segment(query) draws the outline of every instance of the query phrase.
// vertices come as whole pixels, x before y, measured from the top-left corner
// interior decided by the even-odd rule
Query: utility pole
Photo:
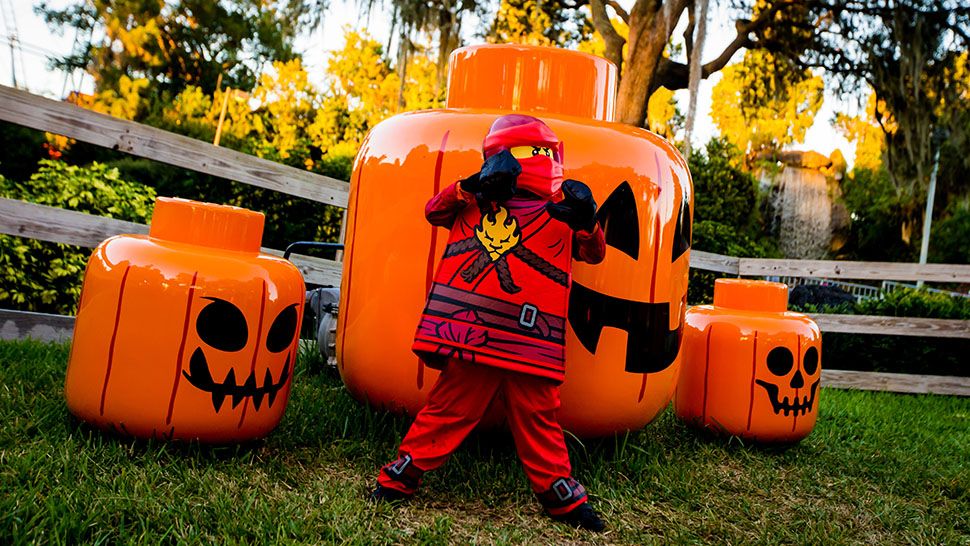
[[[927,201],[925,210],[919,264],[926,264],[927,260],[932,220],[932,211],[934,206],[936,185],[939,163],[940,152],[945,135],[940,129],[935,129],[931,141],[935,146],[934,161],[929,182]],[[917,280],[917,288],[921,288],[924,284],[924,280]]]

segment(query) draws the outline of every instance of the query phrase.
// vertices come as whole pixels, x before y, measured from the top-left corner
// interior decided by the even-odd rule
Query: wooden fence
[[[340,207],[346,208],[349,188],[346,182],[300,170],[175,134],[6,87],[0,86],[0,120],[98,145],[183,168]],[[691,267],[736,276],[781,276],[879,280],[956,282],[970,283],[970,266],[962,265],[758,259],[733,257],[691,250]],[[145,225],[18,201],[0,198],[0,233],[91,248],[110,236],[125,233],[148,233]],[[970,321],[877,316],[813,314],[823,332],[959,338],[970,339]],[[970,395],[970,378],[924,376],[824,370],[822,384],[831,387]],[[67,340],[72,336],[73,317],[0,310],[0,339],[30,338]],[[310,284],[339,285],[341,266],[339,262],[294,254],[292,259]],[[278,250],[264,249],[267,253],[282,254]]]

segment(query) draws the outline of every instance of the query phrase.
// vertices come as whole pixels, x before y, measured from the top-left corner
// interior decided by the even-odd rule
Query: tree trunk
[[[640,127],[645,126],[648,100],[655,88],[654,81],[659,62],[670,35],[665,19],[665,10],[660,8],[660,2],[651,6],[655,11],[649,12],[642,8],[638,10],[639,5],[644,1],[640,0],[631,15],[625,65],[620,80],[617,99],[617,121]]]

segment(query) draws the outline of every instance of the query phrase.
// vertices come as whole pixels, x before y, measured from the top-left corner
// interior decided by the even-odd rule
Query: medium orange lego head
[[[241,441],[261,437],[274,428],[282,416],[291,386],[304,294],[302,276],[290,262],[259,253],[264,215],[243,209],[177,199],[158,198],[149,236],[123,235],[106,240],[94,251],[86,271],[65,387],[68,406],[76,416],[98,426],[139,437],[194,439],[211,442]]]

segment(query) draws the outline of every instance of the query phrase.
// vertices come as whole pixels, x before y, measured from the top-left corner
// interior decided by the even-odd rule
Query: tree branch
[[[693,35],[695,27],[695,3],[693,0],[689,0],[687,8],[688,10],[688,24],[684,31],[683,36],[685,42],[686,58],[690,60],[693,49]]]
[[[605,44],[605,50],[604,55],[606,59],[614,63],[617,67],[619,72],[622,67],[622,48],[626,41],[616,30],[613,25],[606,10],[606,3],[602,0],[590,0],[590,6],[592,17],[592,23],[595,29],[603,39]]]
[[[725,66],[740,48],[751,48],[758,44],[750,38],[751,33],[761,29],[769,23],[777,12],[786,7],[797,4],[799,2],[776,2],[768,9],[758,14],[757,18],[753,20],[742,19],[735,22],[736,36],[714,60],[702,65],[701,78],[705,79]],[[689,71],[687,64],[673,61],[666,57],[661,59],[656,80],[659,85],[671,90],[682,89],[688,87]]]
[[[629,19],[630,17],[627,11],[620,6],[620,4],[614,0],[605,0],[605,4],[612,8],[614,11],[624,22],[629,25]]]

